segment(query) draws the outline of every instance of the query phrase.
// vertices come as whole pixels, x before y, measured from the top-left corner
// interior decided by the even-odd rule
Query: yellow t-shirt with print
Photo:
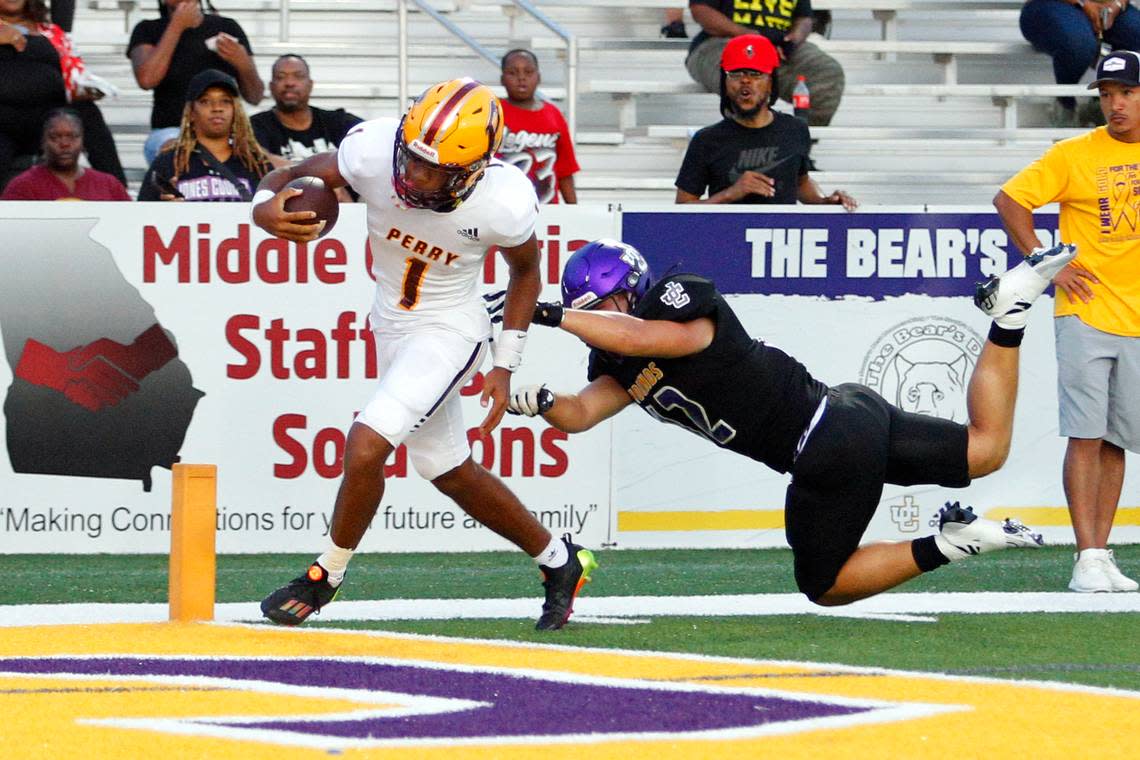
[[[1039,159],[1014,176],[1001,189],[1015,201],[1030,210],[1054,202],[1061,203],[1059,224],[1061,240],[1079,246],[1075,265],[1085,268],[1099,279],[1100,283],[1090,283],[1094,298],[1087,304],[1077,299],[1073,302],[1060,291],[1055,300],[1055,316],[1076,315],[1085,323],[1101,331],[1117,335],[1140,336],[1140,143],[1126,143],[1112,138],[1103,126],[1086,134],[1056,143]]]

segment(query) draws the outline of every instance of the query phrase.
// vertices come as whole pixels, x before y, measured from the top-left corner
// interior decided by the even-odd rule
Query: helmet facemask
[[[453,211],[473,191],[487,163],[484,158],[466,166],[439,164],[415,154],[405,141],[402,122],[397,130],[393,158],[393,185],[399,199],[410,207],[441,212]],[[428,190],[418,189],[408,178],[409,163],[418,161],[430,167],[432,171],[445,175],[446,179],[439,188]]]

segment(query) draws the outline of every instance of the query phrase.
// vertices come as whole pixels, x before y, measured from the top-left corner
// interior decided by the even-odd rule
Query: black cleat
[[[317,612],[336,597],[340,586],[334,587],[328,582],[328,571],[315,561],[305,573],[267,596],[261,603],[261,610],[266,617],[275,623],[288,626],[295,626],[301,624],[312,614]]]
[[[545,598],[542,614],[536,623],[535,630],[557,630],[564,626],[573,612],[572,606],[575,598],[582,586],[590,580],[592,572],[597,568],[598,564],[592,552],[571,542],[569,532],[561,539],[566,546],[569,556],[567,563],[559,568],[551,568],[539,565],[544,578]]]

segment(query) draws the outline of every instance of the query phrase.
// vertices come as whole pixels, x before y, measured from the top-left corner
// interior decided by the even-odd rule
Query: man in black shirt
[[[313,85],[307,62],[299,54],[286,54],[279,57],[273,65],[269,89],[275,103],[274,109],[253,115],[251,121],[258,141],[270,154],[284,158],[289,163],[294,163],[315,154],[336,148],[350,129],[364,120],[342,109],[328,110],[312,107],[309,103]]]
[[[677,203],[810,204],[842,204],[848,211],[857,208],[857,201],[840,189],[825,196],[810,175],[810,137],[808,127],[801,119],[771,110],[779,58],[771,42],[761,35],[742,35],[731,39],[724,48],[721,64],[720,84],[722,121],[698,131],[689,144],[675,184]]]
[[[251,45],[243,29],[235,20],[218,15],[208,3],[210,13],[203,13],[200,0],[159,0],[160,18],[141,21],[133,28],[127,51],[137,83],[142,89],[154,91],[150,125],[152,132],[143,150],[149,165],[164,143],[178,136],[177,129],[181,121],[185,94],[191,79],[205,69],[221,70],[237,80],[242,98],[254,106],[263,98],[264,86],[255,66]]]
[[[1033,255],[1003,275],[980,285],[975,301],[994,321],[968,387],[969,424],[901,411],[863,384],[823,385],[790,355],[750,337],[713,283],[695,275],[673,274],[650,286],[648,267],[637,249],[616,241],[600,239],[578,249],[566,263],[562,283],[563,303],[538,303],[532,323],[563,328],[591,346],[587,386],[575,394],[555,394],[542,385],[516,388],[508,407],[513,413],[541,416],[563,432],[582,432],[635,402],[660,421],[676,424],[718,445],[792,475],[785,502],[786,537],[793,550],[796,583],[810,600],[824,606],[845,604],[882,592],[926,571],[975,554],[1007,548],[1041,546],[1043,539],[1015,520],[989,521],[954,503],[940,510],[940,533],[909,542],[859,545],[886,483],[909,485],[929,483],[958,488],[1001,467],[1009,451],[1018,376],[1019,350],[1030,304],[1046,289],[1053,275],[1077,255],[1074,247],[1064,245]]]
[[[275,102],[274,109],[253,115],[250,119],[257,141],[270,155],[275,164],[282,165],[296,163],[312,155],[337,148],[350,129],[364,120],[342,109],[328,110],[312,107],[309,102],[313,86],[308,65],[302,56],[290,53],[280,56],[273,64],[269,90]],[[345,189],[337,188],[343,202],[353,201]]]

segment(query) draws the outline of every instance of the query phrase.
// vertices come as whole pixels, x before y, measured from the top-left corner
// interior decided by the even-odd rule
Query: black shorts
[[[857,548],[876,509],[885,483],[901,485],[936,484],[947,487],[964,487],[970,483],[967,456],[968,431],[964,425],[938,418],[901,411],[864,385],[844,384],[828,390],[826,411],[793,466],[793,479],[786,494],[785,511],[786,537],[794,553],[795,579],[800,590],[814,602],[830,589],[843,565]]]

